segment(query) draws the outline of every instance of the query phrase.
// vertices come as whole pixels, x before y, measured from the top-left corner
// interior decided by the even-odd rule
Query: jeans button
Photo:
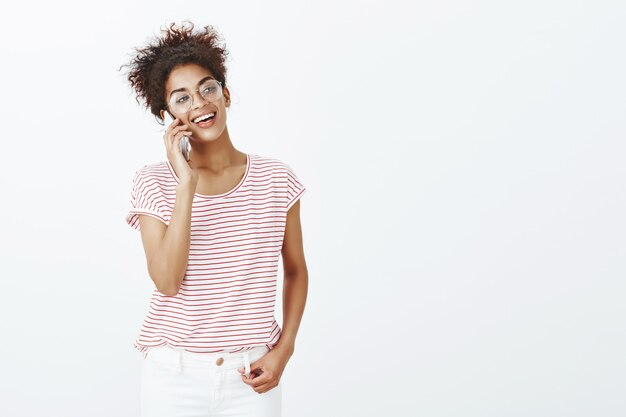
[[[221,356],[220,358],[217,359],[216,362],[217,365],[220,366],[223,364],[224,360]]]

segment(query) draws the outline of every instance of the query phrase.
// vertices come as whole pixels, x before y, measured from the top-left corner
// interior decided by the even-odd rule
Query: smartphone
[[[188,162],[189,160],[189,156],[191,149],[189,142],[189,138],[187,136],[183,136],[179,142],[180,144],[180,150],[183,155]],[[174,122],[174,118],[170,114],[169,112],[165,111],[165,117],[164,124],[165,130],[172,123]]]

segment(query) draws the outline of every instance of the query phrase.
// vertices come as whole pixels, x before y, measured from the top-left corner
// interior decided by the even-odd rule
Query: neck
[[[230,139],[227,129],[225,128],[221,135],[216,139],[208,141],[198,140],[190,140],[191,147],[190,160],[190,165],[200,171],[206,171],[218,175],[228,168],[241,163],[241,158],[245,158],[245,153],[235,149]]]

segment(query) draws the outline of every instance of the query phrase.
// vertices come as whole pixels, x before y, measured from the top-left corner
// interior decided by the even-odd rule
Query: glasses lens
[[[191,106],[191,97],[189,93],[183,92],[178,92],[171,96],[170,102],[170,106],[171,110],[177,113],[184,113],[188,111]]]
[[[221,87],[219,83],[215,80],[210,80],[201,86],[199,90],[204,99],[208,101],[213,102],[221,98]]]
[[[172,111],[179,113],[187,113],[191,108],[192,102],[193,100],[191,94],[184,91],[180,92],[176,92],[171,98],[169,104]],[[199,91],[204,100],[211,102],[219,100],[222,95],[222,90],[220,84],[215,80],[209,80],[200,86]]]

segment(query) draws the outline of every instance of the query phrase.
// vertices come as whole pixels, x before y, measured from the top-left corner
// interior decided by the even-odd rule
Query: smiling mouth
[[[207,119],[206,115],[198,117],[192,120],[192,124],[193,123],[197,125],[207,124],[209,122],[214,120],[216,116],[217,112],[211,112],[206,114],[210,115]],[[196,120],[201,119],[198,121]]]

